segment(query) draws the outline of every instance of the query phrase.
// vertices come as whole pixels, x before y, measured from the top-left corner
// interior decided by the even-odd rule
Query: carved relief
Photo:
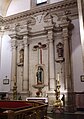
[[[36,21],[34,17],[28,17],[27,21],[27,25],[30,26],[31,25],[35,25],[36,23]]]
[[[16,32],[20,32],[20,23],[16,23],[18,24],[15,24],[15,30]]]
[[[49,22],[53,23],[53,17],[51,13],[49,12],[48,11],[44,17],[44,22]]]
[[[46,26],[45,24],[45,27],[51,25],[49,26],[53,25],[54,27],[53,26],[54,30],[54,31],[58,32],[61,31],[61,26],[60,28],[61,21],[61,17],[57,17],[59,16],[55,13],[46,13],[46,15],[44,17],[44,22],[48,23],[47,24]]]

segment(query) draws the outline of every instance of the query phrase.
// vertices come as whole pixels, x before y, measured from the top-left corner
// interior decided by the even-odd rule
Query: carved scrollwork
[[[36,21],[34,17],[28,17],[27,22],[28,27],[30,25],[35,25],[36,23]]]
[[[53,22],[53,17],[51,13],[47,12],[45,16],[44,17],[44,22],[49,22],[50,20],[52,24]]]
[[[50,14],[52,13],[46,13],[46,15],[44,17],[44,22],[49,23],[52,25],[54,25],[55,32],[56,31],[57,31],[61,30],[60,23],[61,25],[61,21],[60,17],[57,17],[59,16],[55,13]],[[48,25],[49,27],[49,24]]]

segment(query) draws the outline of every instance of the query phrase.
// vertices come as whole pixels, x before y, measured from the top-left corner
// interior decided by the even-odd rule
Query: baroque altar
[[[72,90],[72,79],[70,73],[70,47],[69,45],[71,36],[72,28],[72,22],[68,17],[68,13],[67,10],[69,10],[71,14],[73,14],[72,9],[71,11],[70,7],[74,9],[75,7],[75,1],[74,3],[73,0],[68,1],[64,1],[60,3],[60,8],[59,10],[59,5],[58,3],[50,5],[46,5],[46,7],[36,8],[34,10],[29,11],[13,16],[9,17],[5,20],[5,24],[7,24],[7,27],[9,31],[9,35],[11,39],[11,43],[12,61],[11,59],[12,68],[10,86],[10,92],[14,93],[13,92],[14,76],[16,76],[17,88],[17,93],[21,94],[22,99],[26,99],[26,97],[31,96],[42,96],[42,92],[43,94],[45,92],[47,95],[48,93],[49,103],[51,106],[55,100],[55,94],[54,90],[56,89],[56,77],[60,69],[62,73],[60,82],[61,88],[59,89],[63,92],[61,93],[67,92],[65,95],[66,95],[66,102],[70,101],[65,105],[71,106],[72,102],[72,100],[68,100],[68,95],[68,91]],[[64,62],[62,63],[58,63],[60,60]],[[59,54],[59,58],[57,58],[58,56],[58,52]],[[65,14],[65,10],[66,12],[67,14]],[[61,57],[64,56],[63,58]]]

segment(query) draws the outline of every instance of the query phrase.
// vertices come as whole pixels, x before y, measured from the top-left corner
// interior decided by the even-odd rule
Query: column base
[[[52,109],[53,113],[64,113],[64,108],[62,107],[53,107],[53,111]]]
[[[75,112],[75,97],[74,92],[67,92],[66,96],[65,105],[65,111],[68,112]]]
[[[48,105],[49,103],[48,110],[50,112],[52,112],[53,108],[53,106],[56,100],[55,91],[49,91],[47,92],[48,100]]]

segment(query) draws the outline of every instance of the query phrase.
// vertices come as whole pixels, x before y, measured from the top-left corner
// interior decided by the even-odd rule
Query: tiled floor
[[[84,112],[77,112],[75,113],[66,113],[62,114],[52,113],[48,113],[48,118],[51,119],[84,119]]]

